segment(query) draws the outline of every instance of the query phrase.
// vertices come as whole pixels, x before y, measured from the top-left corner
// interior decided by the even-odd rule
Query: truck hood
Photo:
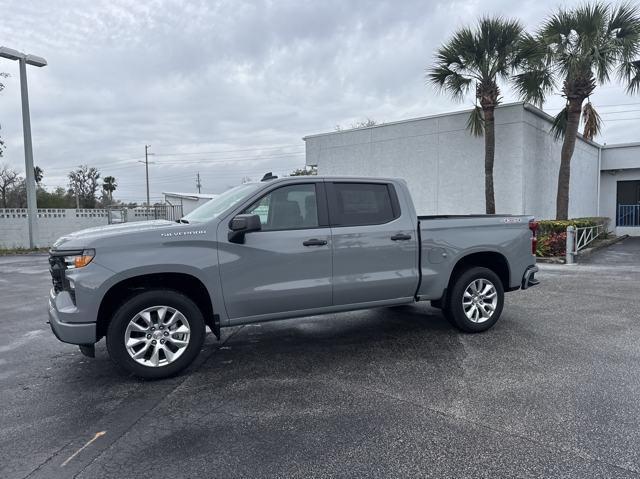
[[[53,249],[80,249],[90,247],[97,241],[107,239],[125,236],[159,230],[173,228],[184,229],[185,226],[192,226],[165,220],[155,220],[153,221],[144,221],[101,226],[80,230],[60,237],[53,245]]]

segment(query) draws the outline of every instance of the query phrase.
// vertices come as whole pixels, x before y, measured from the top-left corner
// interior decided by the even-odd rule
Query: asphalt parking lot
[[[101,342],[95,359],[84,358],[75,347],[58,342],[45,324],[48,278],[46,256],[0,256],[0,478],[257,477],[638,477],[640,471],[640,240],[628,239],[576,266],[542,265],[541,286],[508,295],[503,317],[489,333],[468,336],[452,330],[438,311],[424,304],[226,329],[220,343],[210,334],[197,364],[180,377],[148,383],[116,373]]]

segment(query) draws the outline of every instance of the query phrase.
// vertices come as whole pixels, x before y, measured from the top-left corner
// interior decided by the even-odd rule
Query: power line
[[[202,154],[212,154],[223,153],[238,152],[253,151],[262,150],[285,149],[293,147],[298,148],[302,146],[298,144],[289,144],[287,145],[274,146],[266,147],[256,147],[240,149],[219,150],[211,151],[182,152],[164,153],[159,153],[155,156],[182,156]]]
[[[299,156],[304,155],[303,151],[298,152],[284,153],[279,155],[261,156],[255,157],[237,156],[222,158],[209,159],[205,158],[189,160],[176,161],[168,160],[160,160],[154,163],[163,164],[184,164],[205,162],[210,163],[222,163],[226,162],[231,163],[235,161],[261,161],[276,158]],[[108,165],[99,167],[104,170],[111,169],[119,169],[134,165],[138,160],[131,159],[129,160],[124,160],[110,161]],[[46,169],[49,171],[52,170],[64,170],[77,168],[80,165],[50,167]],[[178,156],[176,155],[156,154],[153,156]],[[207,154],[204,152],[200,152],[197,154]]]

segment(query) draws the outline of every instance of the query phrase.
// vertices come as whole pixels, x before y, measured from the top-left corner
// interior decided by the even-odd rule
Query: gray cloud
[[[195,172],[200,171],[206,191],[216,192],[239,182],[243,176],[258,177],[267,170],[283,174],[304,164],[303,135],[325,131],[367,117],[388,121],[469,107],[471,100],[459,105],[424,85],[424,71],[437,47],[457,28],[484,14],[507,14],[514,10],[512,1],[493,0],[489,2],[359,1],[220,1],[89,2],[36,0],[29,2],[1,2],[2,11],[9,12],[0,28],[0,35],[8,46],[46,57],[50,65],[43,69],[29,68],[29,79],[36,164],[43,166],[47,186],[64,185],[66,171],[83,162],[98,166],[104,175],[112,174],[120,180],[117,198],[142,200],[144,193],[144,168],[139,162],[147,142],[157,154],[150,169],[152,196],[159,197],[162,191],[195,189]],[[13,74],[0,98],[0,118],[7,145],[5,160],[22,169],[22,141],[17,64],[2,60],[0,70]],[[640,114],[606,114],[606,129],[600,140],[610,143],[637,139],[638,121],[611,121]],[[520,2],[514,14],[532,29],[557,3],[545,0]],[[640,103],[640,99],[623,95],[619,85],[600,87],[593,99],[596,104]],[[560,97],[549,101],[549,109],[562,105]],[[505,101],[515,100],[508,88],[504,90]]]

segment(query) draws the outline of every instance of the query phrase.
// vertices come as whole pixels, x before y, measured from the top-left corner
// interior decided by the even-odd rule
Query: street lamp
[[[25,157],[27,202],[28,212],[29,242],[30,248],[36,247],[37,229],[37,206],[35,176],[34,170],[29,107],[26,68],[26,64],[38,67],[43,67],[48,64],[44,58],[24,53],[2,46],[0,48],[0,56],[12,60],[17,60],[19,63],[22,105],[22,113]]]

